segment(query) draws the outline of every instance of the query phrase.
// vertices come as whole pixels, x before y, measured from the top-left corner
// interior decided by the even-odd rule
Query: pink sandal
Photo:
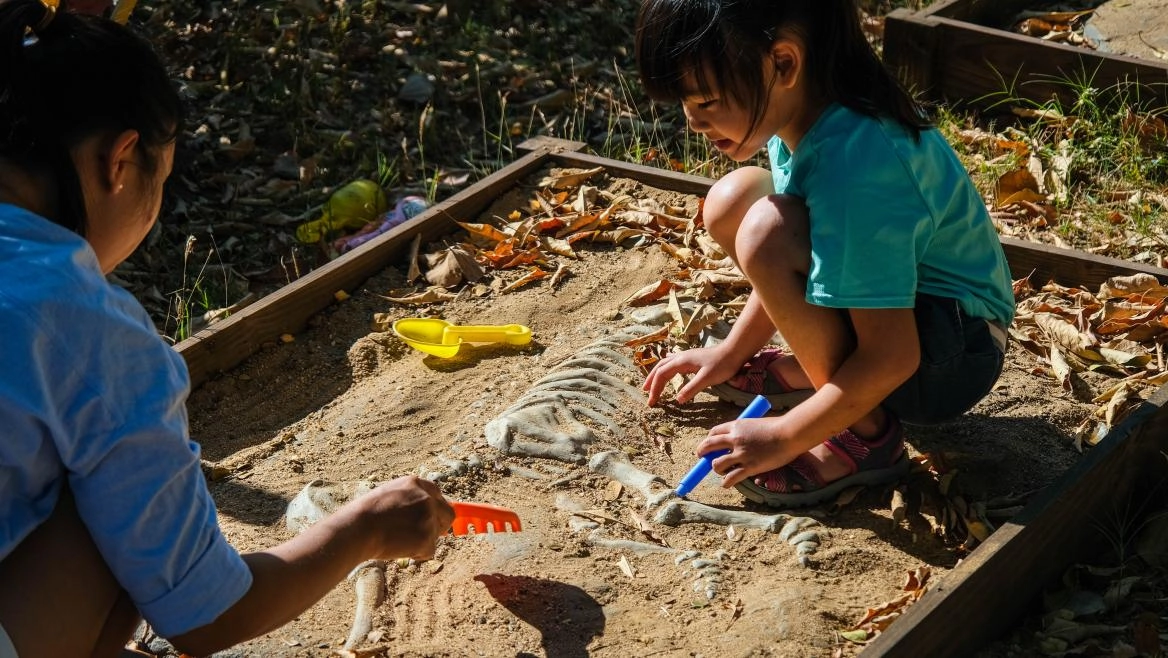
[[[815,463],[806,455],[801,455],[785,466],[742,481],[735,486],[747,499],[778,508],[803,507],[822,503],[833,499],[846,488],[858,485],[877,485],[897,480],[909,472],[910,462],[904,447],[903,429],[898,419],[890,413],[888,428],[880,438],[871,441],[862,439],[847,429],[831,437],[823,443],[835,454],[849,464],[851,473],[830,483],[825,483],[815,467]]]
[[[722,400],[744,407],[750,404],[757,395],[764,395],[771,404],[772,410],[777,412],[786,411],[808,398],[814,393],[814,389],[796,389],[789,385],[782,377],[771,371],[770,366],[777,359],[790,353],[780,348],[770,347],[759,350],[737,373],[745,378],[742,388],[732,386],[727,382],[708,387],[707,391]]]

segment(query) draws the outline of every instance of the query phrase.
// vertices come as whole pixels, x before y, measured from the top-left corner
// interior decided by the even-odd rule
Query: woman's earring
[[[120,193],[123,189],[124,185],[122,184],[120,184],[116,187],[115,192]]]

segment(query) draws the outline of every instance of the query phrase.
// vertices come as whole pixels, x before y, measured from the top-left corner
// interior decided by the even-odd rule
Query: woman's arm
[[[254,581],[244,597],[211,623],[168,639],[181,651],[195,655],[206,655],[274,630],[297,616],[325,595],[356,566],[366,559],[406,557],[427,559],[433,556],[436,538],[448,531],[454,513],[434,483],[412,476],[394,480],[351,502],[287,542],[268,550],[248,554],[243,557],[251,571]]]

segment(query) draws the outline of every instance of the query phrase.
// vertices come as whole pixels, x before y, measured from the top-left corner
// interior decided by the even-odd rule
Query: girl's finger
[[[724,476],[728,473],[741,468],[740,464],[741,456],[735,452],[730,453],[719,457],[710,462],[714,471],[719,474]]]
[[[732,488],[747,478],[746,469],[736,465],[736,466],[723,475],[722,487],[727,489]]]
[[[734,446],[733,442],[726,436],[709,436],[700,442],[695,450],[695,454],[699,457],[713,451],[727,449],[732,450]],[[729,455],[718,458],[724,459]]]

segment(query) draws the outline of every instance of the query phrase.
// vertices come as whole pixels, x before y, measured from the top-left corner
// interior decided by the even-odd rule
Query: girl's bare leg
[[[138,612],[105,563],[78,514],[71,494],[66,488],[51,516],[0,563],[0,623],[9,634],[19,656],[118,656],[140,621]]]
[[[733,257],[752,284],[767,314],[797,357],[799,365],[814,388],[818,389],[828,382],[856,347],[853,331],[843,311],[807,303],[805,293],[811,262],[810,226],[807,208],[800,198],[783,195],[772,195],[754,203],[744,216],[735,235]],[[850,426],[855,433],[864,437],[875,437],[883,430],[886,420],[884,411],[878,407]]]
[[[737,254],[736,241],[744,220],[754,205],[774,194],[773,180],[770,171],[759,167],[747,166],[735,170],[720,179],[711,187],[703,207],[703,215],[706,228],[714,239],[741,268],[741,262]],[[769,368],[795,389],[813,388],[811,381],[795,358],[785,357],[773,362]],[[739,385],[732,378],[731,385]],[[787,333],[780,331],[785,339]],[[808,241],[808,261],[810,246]]]

